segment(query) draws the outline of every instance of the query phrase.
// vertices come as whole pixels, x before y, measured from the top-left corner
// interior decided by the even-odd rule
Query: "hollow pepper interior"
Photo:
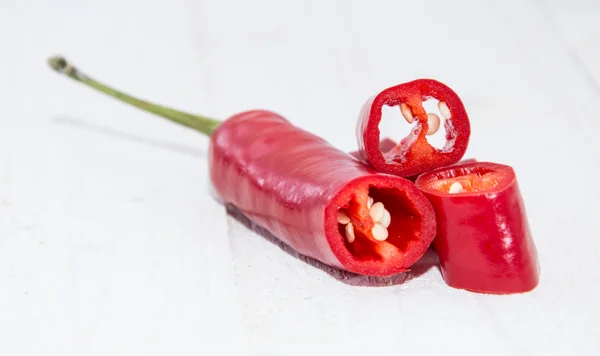
[[[377,261],[381,262],[392,259],[396,256],[406,254],[412,243],[419,241],[420,234],[422,229],[422,215],[406,191],[402,191],[396,188],[380,188],[371,186],[367,189],[356,191],[348,201],[337,210],[344,216],[349,216],[349,220],[338,220],[338,231],[344,240],[345,245],[354,258],[363,261]],[[375,221],[373,214],[377,203],[381,204],[388,213],[390,218],[386,228],[387,232],[385,240],[381,240],[374,236],[373,229],[381,221]],[[354,237],[350,239],[347,224],[352,224]]]

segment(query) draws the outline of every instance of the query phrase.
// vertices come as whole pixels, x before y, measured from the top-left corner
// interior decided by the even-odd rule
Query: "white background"
[[[598,236],[600,161],[600,2],[592,0],[514,1],[341,1],[57,0],[0,0],[0,355],[425,355],[596,355],[600,354]],[[543,272],[540,285],[532,294],[487,297],[445,287],[437,267],[416,278],[400,278],[377,281],[333,275],[285,252],[232,217],[211,197],[206,158],[207,138],[114,101],[47,69],[46,56],[61,53],[88,74],[141,97],[186,110],[223,118],[245,109],[264,108],[279,112],[299,126],[324,137],[343,150],[355,149],[354,126],[358,111],[368,97],[389,86],[421,77],[436,78],[451,86],[462,98],[471,117],[473,133],[467,157],[510,164],[517,170]]]

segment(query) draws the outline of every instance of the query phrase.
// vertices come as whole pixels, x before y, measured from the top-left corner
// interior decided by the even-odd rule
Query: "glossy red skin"
[[[209,149],[210,171],[211,180],[217,192],[224,201],[233,205],[254,222],[266,229],[300,253],[335,267],[362,275],[387,276],[405,271],[425,253],[435,234],[435,214],[430,203],[412,182],[402,178],[376,172],[350,155],[333,147],[323,139],[294,126],[282,117],[270,111],[248,111],[234,116],[223,122],[212,135]],[[338,208],[348,202],[354,192],[369,186],[395,188],[406,193],[406,203],[411,205],[420,213],[419,239],[410,245],[404,253],[399,253],[383,261],[368,261],[356,259],[346,247],[347,242],[339,232],[336,214]]]
[[[536,249],[530,230],[522,197],[518,185],[514,170],[509,166],[487,162],[472,162],[436,170],[423,174],[417,179],[416,184],[433,204],[437,218],[437,234],[433,245],[439,257],[443,278],[449,286],[481,293],[500,294],[523,293],[534,289],[539,283],[539,268]],[[482,192],[470,192],[451,194],[439,191],[428,186],[428,182],[441,178],[452,177],[462,170],[473,170],[475,166],[500,173],[500,183],[495,188]]]
[[[437,168],[451,165],[456,163],[463,157],[468,145],[471,131],[469,118],[461,100],[453,90],[441,82],[429,79],[418,79],[413,81],[405,83],[386,89],[365,103],[360,114],[357,126],[357,138],[361,159],[368,163],[378,171],[404,177],[414,176]],[[382,106],[387,105],[399,105],[405,103],[415,105],[430,97],[435,98],[446,103],[452,115],[451,120],[445,120],[446,140],[446,148],[438,149],[430,145],[426,139],[426,133],[428,129],[426,113],[423,109],[415,115],[416,126],[409,136],[400,141],[400,146],[407,150],[402,163],[392,159],[389,152],[381,148],[379,125],[382,118]],[[409,142],[416,138],[414,142]]]

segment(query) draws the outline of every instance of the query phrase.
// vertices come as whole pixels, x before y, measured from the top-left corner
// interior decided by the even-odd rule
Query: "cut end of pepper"
[[[417,178],[417,185],[423,190],[451,195],[456,194],[469,194],[488,193],[496,191],[511,184],[514,178],[507,173],[507,169],[503,166],[487,162],[469,162],[426,173]]]
[[[456,176],[447,178],[439,177],[435,177],[430,182],[426,183],[429,188],[450,194],[473,193],[488,191],[498,186],[500,181],[504,175],[500,172],[481,167],[476,166],[474,167],[466,167],[454,171]]]
[[[382,276],[404,272],[425,253],[434,236],[435,230],[435,221],[433,209],[426,199],[410,181],[397,177],[378,175],[368,181],[357,183],[340,194],[334,201],[336,205],[328,208],[325,214],[336,217],[326,222],[328,226],[334,224],[336,234],[330,238],[330,242],[340,261],[347,268],[358,273]],[[389,180],[393,180],[394,184],[390,184]]]

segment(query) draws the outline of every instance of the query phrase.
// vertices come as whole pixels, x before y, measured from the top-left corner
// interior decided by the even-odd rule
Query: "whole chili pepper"
[[[366,102],[361,111],[357,125],[357,136],[361,159],[367,162],[378,171],[405,177],[417,175],[436,168],[447,166],[458,162],[463,156],[467,148],[470,137],[470,122],[462,101],[454,91],[443,83],[429,79],[418,79],[413,81],[401,84],[384,90]],[[384,105],[393,106],[399,106],[404,119],[410,124],[417,123],[409,135],[396,144],[392,146],[386,140],[385,144],[380,143],[380,135],[379,124],[382,118],[382,109]],[[421,102],[433,98],[438,100],[438,109],[445,120],[446,142],[444,147],[440,149],[433,147],[427,140],[427,136],[435,134],[440,128],[440,119],[438,115],[433,113],[427,113]]]
[[[478,292],[498,294],[518,293],[530,291],[536,287],[539,281],[539,268],[536,249],[530,230],[523,201],[514,170],[510,166],[487,162],[471,162],[426,172],[416,179],[416,184],[433,204],[437,218],[437,235],[433,244],[440,260],[443,277],[447,284],[453,287]]]
[[[255,110],[237,114],[222,122],[205,117],[188,114],[146,102],[117,91],[88,77],[62,59],[54,57],[48,61],[52,68],[100,91],[135,106],[196,130],[210,137],[209,164],[211,181],[223,201],[234,206],[258,225],[262,226],[300,253],[332,266],[359,274],[377,276],[387,276],[405,271],[426,252],[435,235],[435,214],[430,203],[413,183],[400,177],[379,173],[346,153],[335,148],[323,139],[296,127],[278,114],[263,110]]]

